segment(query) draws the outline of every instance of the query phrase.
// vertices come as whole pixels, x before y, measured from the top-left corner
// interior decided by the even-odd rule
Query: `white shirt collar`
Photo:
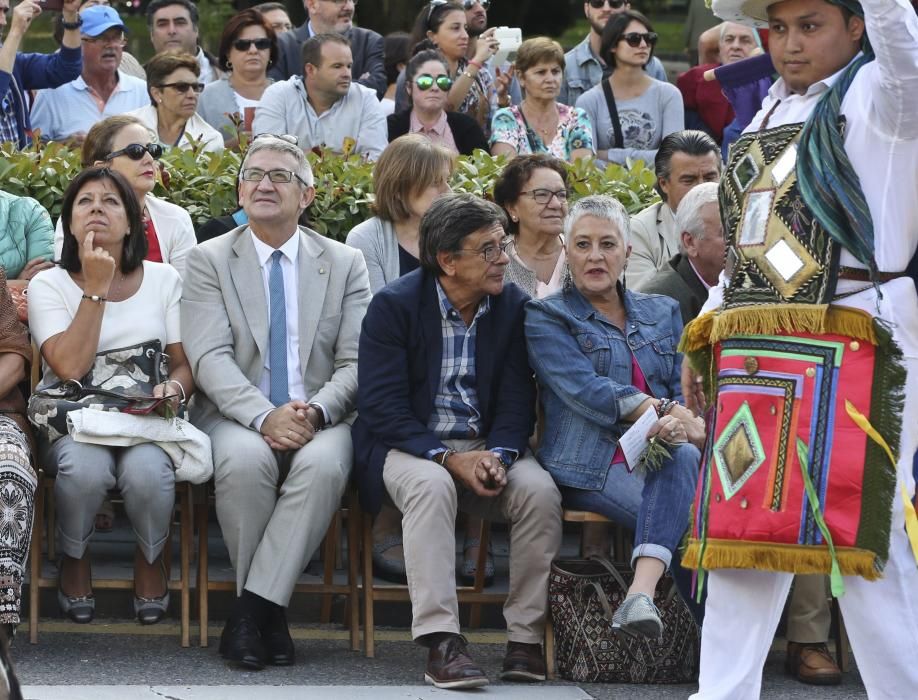
[[[808,87],[804,97],[808,97],[822,93],[830,89],[852,62],[858,59],[863,54],[860,51],[848,64],[835,73],[821,80],[817,81]],[[769,95],[775,99],[784,100],[788,99],[793,93],[789,90],[783,78],[779,78],[772,86],[769,90]]]
[[[275,250],[279,250],[292,264],[296,263],[299,247],[299,230],[294,231],[284,244],[276,249],[267,244],[262,241],[249,229],[250,235],[252,239],[259,262],[259,266],[263,267],[267,264]]]

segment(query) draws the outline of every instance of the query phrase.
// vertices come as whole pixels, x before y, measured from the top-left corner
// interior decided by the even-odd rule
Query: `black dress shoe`
[[[263,670],[267,657],[265,646],[256,623],[252,617],[246,614],[233,614],[227,622],[222,633],[219,648],[220,655],[224,658],[250,670]]]
[[[266,652],[266,660],[268,664],[278,666],[288,666],[294,664],[295,656],[294,644],[290,635],[285,615],[285,608],[278,606],[274,606],[262,631],[262,637]]]

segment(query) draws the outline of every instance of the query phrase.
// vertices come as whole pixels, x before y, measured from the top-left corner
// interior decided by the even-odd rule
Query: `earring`
[[[232,63],[229,61],[227,61],[226,64],[227,70],[230,71],[232,70]],[[269,64],[270,66],[270,63]]]
[[[511,219],[514,223],[517,222],[518,222],[518,217],[514,215],[511,215]]]

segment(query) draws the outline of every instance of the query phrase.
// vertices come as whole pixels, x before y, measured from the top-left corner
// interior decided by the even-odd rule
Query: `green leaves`
[[[190,149],[170,148],[162,158],[162,177],[158,179],[154,194],[185,208],[197,226],[212,218],[232,213],[236,208],[236,181],[242,157],[239,151],[203,152],[198,143]],[[314,172],[316,197],[308,212],[311,226],[325,236],[342,241],[353,227],[373,216],[373,164],[356,155],[345,156],[320,149],[314,149],[306,154]],[[0,187],[13,194],[36,198],[56,220],[60,214],[63,192],[80,169],[80,153],[59,142],[38,144],[24,151],[17,151],[13,144],[0,144]],[[612,163],[601,169],[593,160],[581,160],[569,166],[569,188],[572,202],[591,194],[607,194],[617,198],[632,215],[657,200],[654,174],[640,160],[626,167]],[[458,158],[451,185],[454,190],[492,198],[493,186],[509,159],[478,150],[471,156]]]

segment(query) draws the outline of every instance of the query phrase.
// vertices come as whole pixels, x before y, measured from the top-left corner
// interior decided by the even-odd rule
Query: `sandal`
[[[166,566],[164,558],[160,555],[160,566],[165,589],[164,595],[147,598],[139,596],[135,593],[133,603],[135,616],[141,625],[150,625],[159,622],[165,615],[169,605],[170,599],[170,591],[168,585],[168,579],[166,571]]]
[[[58,579],[57,598],[61,612],[65,615],[72,621],[78,624],[87,624],[93,620],[95,609],[95,599],[92,593],[82,596],[70,596],[64,593],[62,586],[64,555],[58,559]],[[90,582],[91,580],[91,570],[90,572]]]
[[[403,556],[397,559],[384,556],[386,552],[395,547],[403,546],[403,540],[401,534],[393,534],[373,543],[372,556],[374,576],[387,581],[407,585],[407,575]]]
[[[473,558],[468,555],[468,550],[480,547],[480,538],[475,537],[473,538],[466,538],[463,545],[463,560],[458,577],[460,581],[463,585],[470,586],[474,586],[477,567],[477,556]],[[489,540],[487,553],[485,563],[485,569],[484,584],[486,587],[492,585],[495,577],[495,567],[493,559],[492,542]]]

